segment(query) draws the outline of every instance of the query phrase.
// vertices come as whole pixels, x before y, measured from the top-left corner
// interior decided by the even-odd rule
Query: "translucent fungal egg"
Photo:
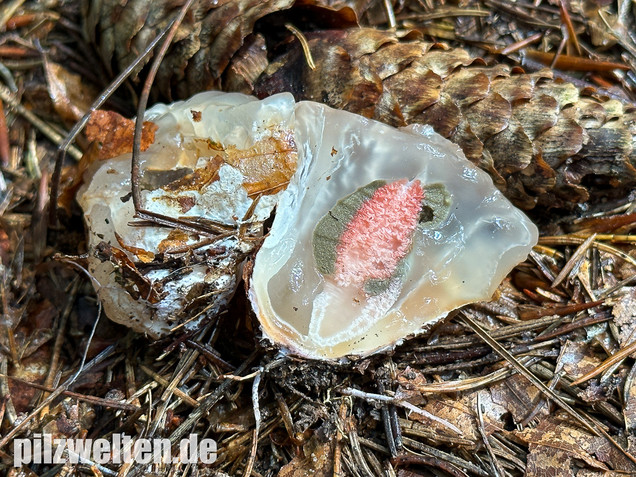
[[[94,166],[78,199],[85,211],[91,250],[90,269],[99,284],[98,293],[109,317],[155,336],[162,336],[180,327],[194,328],[220,311],[235,290],[243,259],[257,249],[256,238],[264,221],[276,207],[275,220],[256,254],[248,294],[265,336],[281,347],[311,359],[335,359],[348,355],[364,355],[393,346],[400,340],[421,330],[466,303],[489,299],[508,272],[527,255],[537,239],[537,228],[495,188],[489,176],[465,159],[459,148],[424,126],[399,129],[312,102],[295,102],[290,94],[275,95],[262,101],[236,94],[202,93],[185,102],[155,106],[145,117],[158,126],[155,142],[143,154],[143,197],[147,208],[165,215],[225,224],[235,230],[213,241],[191,233],[154,226],[131,226],[135,216],[129,196],[130,154]]]
[[[251,281],[250,298],[267,337],[304,356],[321,359],[333,359],[348,355],[365,355],[394,345],[399,340],[419,331],[466,303],[489,299],[508,272],[526,257],[538,236],[536,227],[495,188],[490,177],[467,161],[459,148],[424,126],[396,129],[374,121],[308,101],[296,104],[294,128],[299,151],[299,167],[279,203],[273,226],[257,255]]]

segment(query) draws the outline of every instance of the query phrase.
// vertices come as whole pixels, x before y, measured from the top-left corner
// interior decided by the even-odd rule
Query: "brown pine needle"
[[[573,382],[572,385],[575,386],[583,383],[601,374],[614,365],[630,356],[632,353],[636,352],[636,340],[629,345],[619,351],[607,359],[600,365],[591,371],[582,376]]]
[[[111,399],[103,398],[96,396],[79,393],[66,390],[67,391],[62,391],[61,395],[71,397],[80,401],[91,403],[108,408],[125,410],[134,412],[139,410],[139,406]],[[48,393],[52,393],[56,391],[56,388],[31,382],[17,377],[4,374],[0,374],[0,378],[5,378]]]
[[[308,41],[304,35],[300,30],[290,23],[286,23],[285,27],[294,34],[299,41],[303,50],[307,64],[311,70],[316,70],[316,65],[313,59],[309,45]]]
[[[554,280],[552,284],[552,288],[555,288],[560,285],[573,270],[579,266],[585,255],[589,249],[592,245],[596,237],[596,234],[593,234],[584,241],[577,249],[570,259],[562,269]]]
[[[617,69],[628,71],[630,67],[621,63],[603,61],[599,61],[581,57],[577,57],[569,55],[559,54],[553,68],[571,71],[582,71],[586,72],[593,71],[602,72],[611,71]],[[550,65],[554,60],[556,54],[529,49],[526,52],[527,57],[545,65]]]
[[[581,244],[585,242],[585,239],[574,235],[568,235],[564,236],[547,236],[539,238],[539,243],[542,245],[568,245]],[[597,242],[593,244],[598,250],[612,254],[620,258],[634,266],[636,266],[636,259],[624,252],[616,248],[601,242]]]
[[[573,45],[579,57],[582,55],[582,50],[580,45],[578,41],[577,35],[575,30],[569,13],[563,0],[559,1],[559,5],[561,12],[561,18],[567,29],[569,38],[569,42]]]
[[[538,42],[544,35],[542,32],[538,32],[518,42],[516,42],[507,46],[499,52],[502,55],[508,55],[526,47],[531,44]]]

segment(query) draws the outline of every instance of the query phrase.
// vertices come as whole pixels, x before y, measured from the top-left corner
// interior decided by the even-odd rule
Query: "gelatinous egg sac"
[[[256,254],[248,294],[265,336],[287,350],[311,358],[334,359],[349,355],[364,355],[395,345],[401,338],[414,334],[466,303],[489,299],[508,272],[526,256],[537,239],[537,228],[494,187],[489,176],[465,159],[459,148],[424,126],[399,129],[312,102],[295,103],[291,95],[279,94],[261,101],[236,94],[202,93],[187,101],[153,108],[145,117],[158,126],[156,140],[143,154],[143,194],[146,208],[170,216],[227,226],[227,231],[215,238],[169,228],[130,226],[134,212],[130,203],[129,154],[96,165],[79,199],[86,213],[91,251],[91,268],[108,316],[120,322],[133,320],[135,328],[158,337],[180,327],[191,328],[218,312],[234,291],[242,260],[257,247],[256,237],[265,218],[276,208],[272,226]]]

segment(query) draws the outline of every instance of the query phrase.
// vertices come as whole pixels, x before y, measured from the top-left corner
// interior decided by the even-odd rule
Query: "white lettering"
[[[68,451],[68,462],[72,464],[76,464],[82,462],[82,460],[90,460],[92,447],[92,439],[68,439],[66,443]]]
[[[171,444],[169,438],[154,438],[153,441],[154,454],[153,461],[156,463],[169,463],[171,460]]]
[[[93,457],[93,461],[98,464],[106,464],[110,462],[111,455],[110,448],[110,443],[108,440],[101,438],[94,440],[93,447],[93,451],[92,453]]]
[[[153,454],[152,453],[152,443],[147,439],[140,438],[134,442],[134,451],[135,461],[141,464],[147,464],[151,462]]]
[[[53,439],[51,434],[42,434],[36,433],[30,438],[22,438],[13,440],[13,465],[18,468],[28,464],[97,464],[101,465],[112,464],[120,465],[124,463],[157,464],[179,463],[188,464],[194,464],[198,463],[209,464],[214,463],[217,459],[217,442],[208,438],[200,439],[196,433],[180,440],[178,454],[173,457],[171,441],[167,438],[155,438],[151,439],[143,438],[135,439],[124,434],[113,434],[110,439],[101,438],[95,439],[75,439],[59,438]]]
[[[66,448],[66,438],[58,439],[57,437],[54,441],[55,451],[52,464],[65,464],[66,460],[63,455]]]
[[[200,462],[204,464],[210,464],[215,462],[217,458],[217,444],[215,440],[207,438],[201,440],[199,447],[199,454]]]
[[[30,439],[14,439],[14,466],[19,467],[23,465],[31,462],[32,454],[32,443]]]

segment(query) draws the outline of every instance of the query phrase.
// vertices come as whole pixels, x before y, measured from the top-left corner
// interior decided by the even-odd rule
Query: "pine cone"
[[[300,47],[296,47],[270,66],[256,86],[256,94],[264,96],[283,91],[292,91],[297,98],[319,101],[397,126],[414,123],[429,124],[439,133],[461,146],[468,158],[488,172],[505,195],[522,208],[547,207],[565,207],[606,196],[624,197],[636,183],[636,112],[616,99],[608,100],[595,96],[593,91],[581,91],[572,84],[553,79],[551,71],[547,69],[528,75],[521,68],[504,65],[486,66],[482,60],[471,58],[465,50],[449,48],[442,44],[407,38],[401,41],[392,33],[369,29],[351,30],[307,33],[310,50],[317,67],[310,70]]]
[[[220,89],[236,91],[242,89],[252,90],[253,83],[268,65],[264,36],[254,31],[255,23],[265,16],[281,12],[286,14],[274,21],[276,32],[290,35],[283,23],[291,19],[300,23],[310,22],[326,27],[343,27],[357,25],[357,20],[369,7],[374,0],[197,0],[181,24],[170,50],[163,61],[154,85],[163,100],[183,99],[201,91]],[[184,4],[185,0],[160,1],[152,0],[84,0],[85,32],[87,39],[95,45],[106,67],[114,74],[127,67],[166,26]],[[133,80],[142,69],[143,64],[133,75]],[[287,11],[294,5],[293,12]]]
[[[423,40],[412,34],[399,39],[394,33],[366,28],[319,31],[306,34],[316,67],[310,70],[298,40],[291,34],[281,40],[284,18],[293,18],[296,25],[302,27],[310,11],[320,11],[320,23],[344,25],[359,17],[369,5],[369,1],[343,2],[320,0],[253,0],[223,1],[201,0],[185,20],[155,82],[160,95],[169,100],[187,97],[201,90],[216,89],[254,93],[263,96],[290,90],[297,99],[308,99],[345,109],[397,126],[418,123],[431,125],[437,132],[460,145],[468,158],[488,172],[505,195],[523,209],[562,207],[627,196],[636,183],[636,112],[618,100],[602,98],[590,90],[581,91],[573,85],[555,79],[548,69],[527,75],[521,68],[504,65],[486,66],[483,60],[470,57],[466,51]],[[179,3],[132,0],[116,3],[106,0],[90,2],[85,29],[98,46],[104,61],[114,69],[126,66],[171,18]],[[256,22],[264,16],[281,27],[252,31]],[[289,48],[279,56],[267,51],[268,43]]]
[[[188,97],[199,91],[221,89],[221,75],[241,47],[245,46],[254,55],[262,43],[262,38],[252,34],[254,23],[264,15],[289,8],[295,0],[198,0],[180,26],[170,51],[164,60],[157,76],[155,84],[163,97],[169,100]],[[141,0],[98,0],[85,2],[85,29],[88,39],[96,45],[104,63],[116,73],[130,64],[169,22],[183,4],[185,0],[167,1]]]

